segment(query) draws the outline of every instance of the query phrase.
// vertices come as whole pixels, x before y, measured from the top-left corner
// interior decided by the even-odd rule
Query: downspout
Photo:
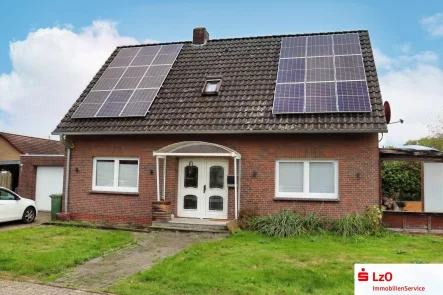
[[[64,213],[67,214],[68,212],[68,203],[69,187],[70,163],[71,153],[71,149],[69,146],[67,149],[67,159],[66,166],[65,191],[65,200]]]

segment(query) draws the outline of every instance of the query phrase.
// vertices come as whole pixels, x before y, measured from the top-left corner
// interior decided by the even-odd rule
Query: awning
[[[217,144],[199,141],[183,141],[185,142],[180,142],[169,145],[158,150],[153,153],[154,156],[196,156],[229,157],[233,157],[239,159],[241,158],[241,155],[237,152],[225,146]]]

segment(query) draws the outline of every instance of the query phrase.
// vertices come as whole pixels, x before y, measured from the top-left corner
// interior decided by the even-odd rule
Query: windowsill
[[[312,201],[329,202],[339,202],[339,198],[318,198],[300,197],[274,197],[273,200],[276,201]]]
[[[137,192],[131,192],[113,191],[104,191],[93,190],[89,191],[89,194],[105,194],[120,195],[137,196],[139,196],[139,193]]]

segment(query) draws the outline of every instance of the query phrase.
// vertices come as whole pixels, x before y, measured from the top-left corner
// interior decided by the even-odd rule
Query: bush
[[[347,214],[337,220],[333,221],[329,229],[336,234],[341,235],[344,237],[360,235],[374,235],[380,233],[382,229],[381,221],[382,217],[382,211],[379,206],[367,207],[364,215],[356,214]]]
[[[371,234],[370,223],[366,217],[358,214],[346,214],[338,220],[333,221],[329,229],[334,233],[346,237],[358,235],[367,235]]]
[[[313,211],[309,214],[303,215],[290,210],[284,210],[268,216],[257,216],[256,210],[250,210],[244,211],[239,219],[240,223],[247,224],[246,228],[254,230],[268,236],[283,237],[287,237],[301,235],[307,235],[317,233],[322,233],[327,230],[335,234],[345,237],[360,235],[376,235],[382,232],[381,220],[382,216],[382,212],[379,206],[374,206],[366,209],[364,215],[356,214],[347,214],[336,220],[328,220],[318,216],[318,212]]]
[[[255,208],[249,207],[244,207],[246,208],[242,208],[239,212],[238,221],[238,226],[242,229],[250,229],[249,221],[250,223],[250,221],[258,216],[258,214]]]
[[[322,232],[324,227],[323,220],[318,216],[316,212],[313,212],[305,216],[303,216],[293,211],[288,210],[284,210],[266,217],[255,217],[250,220],[249,223],[250,228],[268,236],[285,237],[311,234],[317,232]]]

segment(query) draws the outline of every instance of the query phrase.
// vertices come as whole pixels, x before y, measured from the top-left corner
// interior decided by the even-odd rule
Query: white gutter
[[[22,154],[19,156],[29,156],[36,157],[34,156],[43,157],[64,157],[64,155],[62,154]]]
[[[247,131],[243,130],[227,131],[223,130],[193,131],[179,131],[175,132],[159,131],[107,131],[85,132],[53,132],[52,135],[131,135],[158,134],[166,134],[170,135],[183,134],[323,134],[336,133],[340,134],[349,133],[388,133],[388,129],[376,129],[374,130],[253,130]]]

